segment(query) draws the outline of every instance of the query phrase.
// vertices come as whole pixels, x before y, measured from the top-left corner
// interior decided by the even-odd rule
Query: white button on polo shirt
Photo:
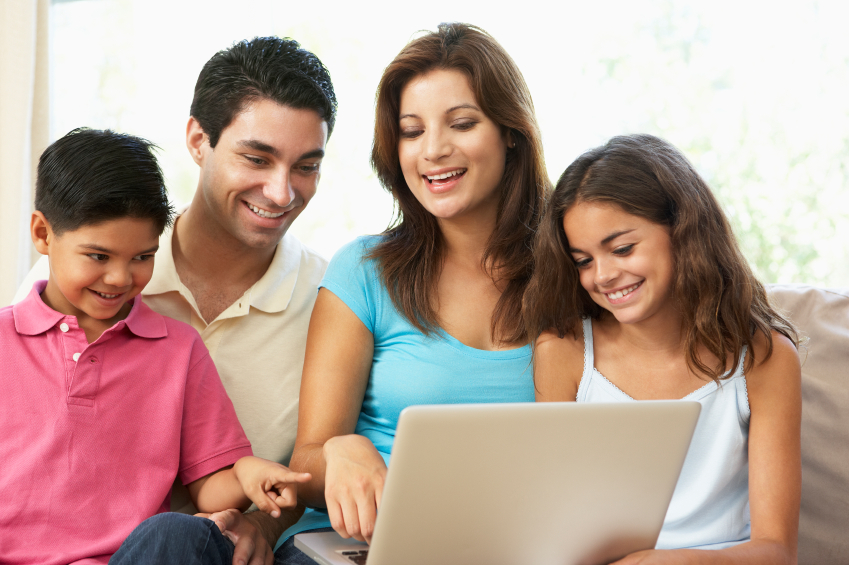
[[[69,331],[69,327],[68,324],[63,322],[64,323],[61,323],[59,327],[62,332],[67,332]]]
[[[80,353],[74,353],[72,357],[75,362],[78,361],[81,355]]]

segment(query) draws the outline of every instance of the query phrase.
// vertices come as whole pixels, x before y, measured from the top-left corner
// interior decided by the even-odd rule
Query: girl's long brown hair
[[[562,339],[568,332],[578,340],[582,317],[599,318],[605,310],[593,301],[580,284],[578,270],[568,250],[569,246],[563,226],[563,218],[568,209],[580,201],[611,204],[629,213],[670,228],[675,272],[673,294],[683,318],[682,327],[688,367],[717,380],[736,371],[744,345],[751,351],[743,370],[749,370],[755,364],[753,343],[756,332],[762,333],[768,342],[767,359],[772,353],[771,331],[775,330],[798,344],[797,334],[792,324],[770,306],[763,286],[755,277],[739,248],[728,221],[709,187],[686,158],[668,142],[649,135],[616,136],[605,145],[587,152],[571,164],[559,179],[542,219],[534,249],[536,269],[524,297],[524,316],[529,339],[534,340],[544,331],[554,331]],[[698,355],[699,346],[703,346],[719,360],[716,366],[708,366]],[[725,366],[729,358],[734,360],[730,370]]]
[[[402,89],[414,78],[435,69],[454,69],[465,75],[482,111],[505,131],[509,131],[515,146],[508,151],[504,174],[499,187],[500,196],[495,229],[488,241],[482,264],[503,290],[492,316],[491,332],[494,339],[504,342],[525,341],[526,335],[521,313],[522,296],[533,269],[532,241],[550,185],[544,163],[541,139],[529,90],[516,64],[499,44],[483,30],[467,24],[440,24],[437,32],[429,33],[410,42],[384,71],[377,93],[374,143],[371,161],[381,183],[393,195],[396,205],[395,219],[368,256],[377,260],[383,281],[397,309],[416,327],[427,334],[439,326],[433,300],[443,260],[443,238],[436,220],[415,198],[404,179],[398,156],[400,98]]]

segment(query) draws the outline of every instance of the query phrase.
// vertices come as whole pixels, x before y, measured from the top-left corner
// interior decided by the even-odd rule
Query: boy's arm
[[[296,483],[310,480],[310,475],[306,473],[297,473],[280,464],[251,456],[241,458],[231,467],[225,468],[192,482],[187,485],[191,497],[199,511],[208,513],[232,508],[247,509],[252,501],[261,510],[275,517],[280,517],[280,507],[291,508],[297,504],[297,490]]]

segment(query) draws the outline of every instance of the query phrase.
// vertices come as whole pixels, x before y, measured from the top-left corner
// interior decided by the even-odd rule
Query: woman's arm
[[[333,527],[340,535],[364,541],[370,540],[387,470],[383,459],[369,439],[353,434],[361,408],[373,359],[374,343],[372,334],[346,304],[329,290],[321,288],[310,321],[300,396],[298,430],[294,451],[290,464],[293,470],[311,473],[313,479],[300,487],[299,496],[307,505],[318,507],[326,506]]]
[[[646,551],[633,554],[618,562],[617,565],[682,564],[769,564],[794,565],[797,561],[797,545],[801,482],[800,432],[801,428],[801,371],[798,354],[790,340],[773,331],[773,353],[769,360],[762,362],[766,349],[766,338],[756,339],[755,352],[758,365],[745,375],[751,412],[749,436],[749,498],[751,518],[751,541],[723,550],[684,550]]]
[[[583,340],[576,340],[570,333],[560,339],[552,332],[545,332],[536,340],[534,354],[534,375],[536,402],[566,401],[575,401],[583,370]]]

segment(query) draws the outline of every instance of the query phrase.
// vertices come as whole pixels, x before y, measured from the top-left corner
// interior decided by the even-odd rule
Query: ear
[[[513,149],[515,146],[515,142],[513,134],[511,129],[507,129],[504,135],[505,142],[508,149]]]
[[[194,117],[190,117],[187,125],[186,136],[186,144],[189,152],[196,164],[201,165],[203,160],[203,145],[208,144],[209,138],[199,123]]]
[[[31,238],[38,252],[44,255],[48,255],[50,244],[55,237],[52,229],[48,221],[45,217],[42,212],[36,210],[33,212],[31,220]]]

